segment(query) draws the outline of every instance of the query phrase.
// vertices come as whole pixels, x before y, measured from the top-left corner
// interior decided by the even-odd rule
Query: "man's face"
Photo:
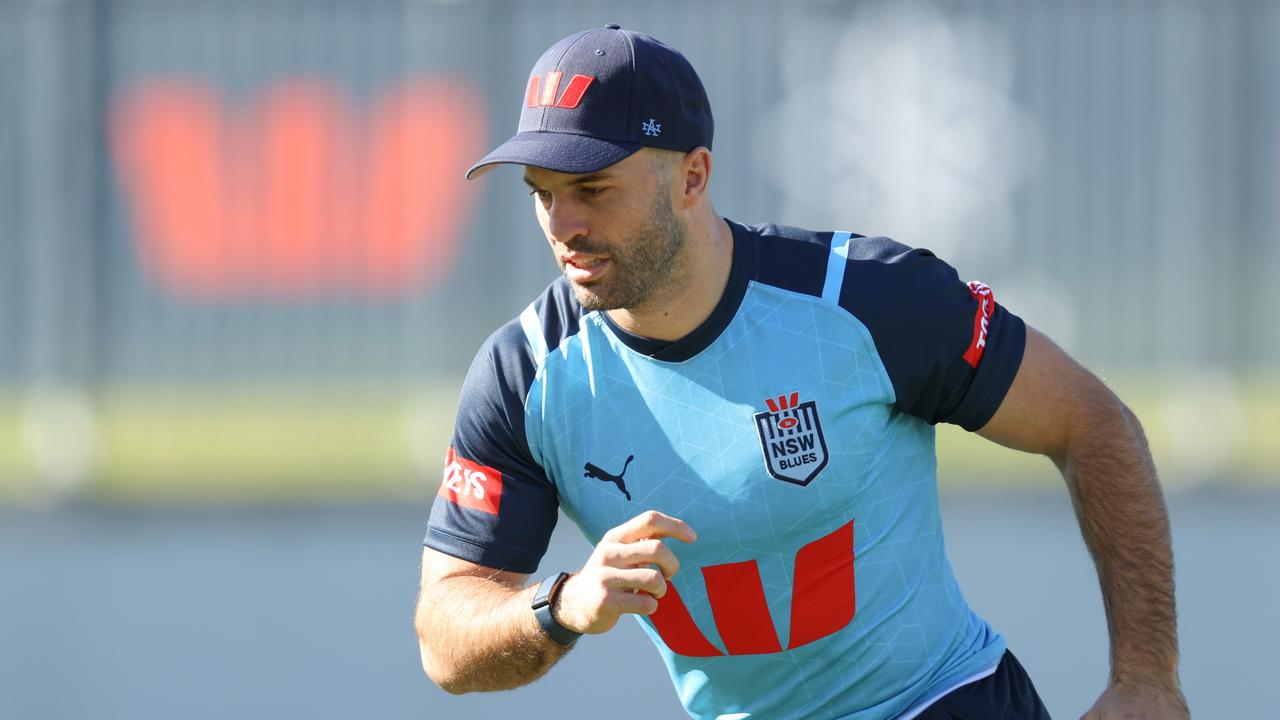
[[[671,202],[670,159],[643,150],[601,171],[582,175],[567,174],[531,167],[526,168],[525,181],[533,195],[536,215],[564,275],[568,279],[580,304],[587,310],[608,310],[639,307],[670,290],[673,280],[678,277],[686,231]]]

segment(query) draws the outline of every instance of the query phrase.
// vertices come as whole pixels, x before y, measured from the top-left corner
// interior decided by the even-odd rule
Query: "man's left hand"
[[[1179,688],[1125,683],[1112,683],[1100,697],[1090,710],[1085,713],[1081,720],[1188,720],[1190,716],[1186,701]]]

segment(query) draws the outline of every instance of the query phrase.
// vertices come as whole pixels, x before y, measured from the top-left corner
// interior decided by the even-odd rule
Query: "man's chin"
[[[625,305],[606,292],[602,292],[603,288],[600,288],[598,282],[590,285],[583,285],[570,280],[569,283],[579,304],[587,311],[607,311],[621,308]]]

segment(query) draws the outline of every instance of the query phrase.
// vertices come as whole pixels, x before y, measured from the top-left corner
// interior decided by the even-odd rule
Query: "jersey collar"
[[[630,349],[654,359],[669,362],[681,362],[692,358],[714,342],[731,322],[741,304],[752,275],[754,251],[753,234],[744,226],[726,219],[733,235],[733,256],[730,274],[724,293],[715,308],[705,321],[687,335],[674,341],[659,340],[634,334],[622,329],[604,312],[599,313],[612,332]]]

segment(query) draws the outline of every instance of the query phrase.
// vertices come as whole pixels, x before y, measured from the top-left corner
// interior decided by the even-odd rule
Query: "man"
[[[454,693],[519,687],[546,672],[582,634],[606,633],[624,614],[636,615],[664,658],[686,711],[698,718],[1048,717],[1032,685],[1000,636],[965,604],[944,554],[938,510],[933,422],[953,422],[1006,446],[1048,455],[1063,470],[1101,581],[1111,636],[1111,682],[1088,717],[1187,717],[1179,687],[1169,528],[1163,501],[1138,421],[1100,382],[1009,311],[980,283],[965,284],[934,255],[881,238],[734,223],[720,218],[710,204],[712,117],[703,85],[683,55],[647,36],[611,27],[574,34],[550,47],[531,72],[517,134],[469,170],[468,178],[501,162],[523,165],[538,221],[565,275],[485,343],[466,377],[441,491],[430,514],[416,623],[425,671],[439,686]],[[581,568],[528,583],[546,547],[560,508],[596,546]]]

